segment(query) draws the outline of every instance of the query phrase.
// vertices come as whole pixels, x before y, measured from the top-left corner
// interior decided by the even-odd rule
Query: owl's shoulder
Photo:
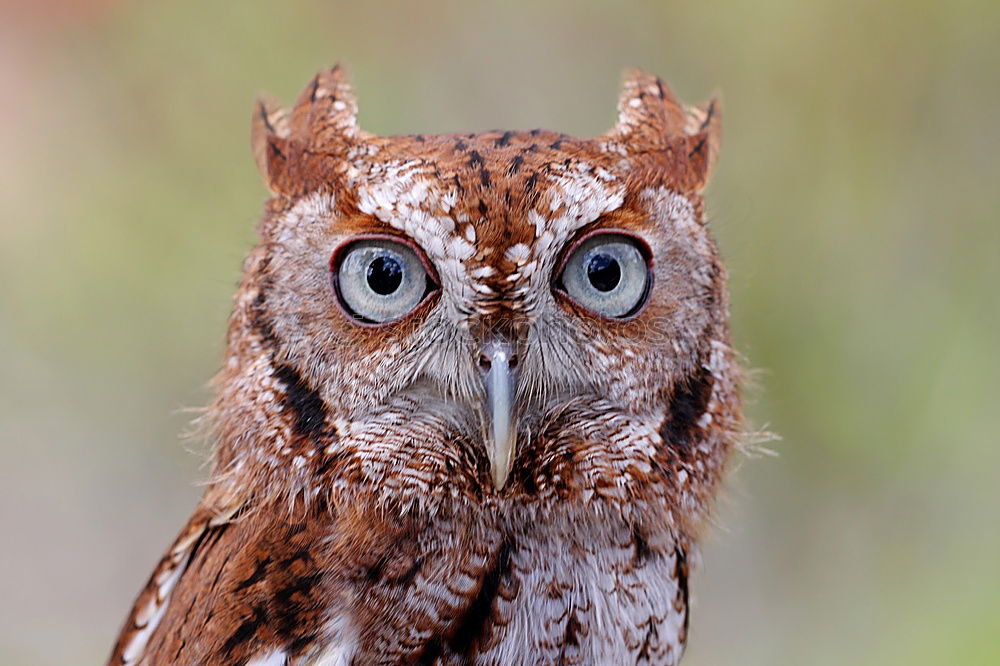
[[[479,662],[526,663],[543,654],[609,663],[641,654],[680,655],[687,615],[687,553],[668,531],[590,514],[539,517],[535,511],[512,515],[452,512],[426,518],[348,506],[289,513],[289,508],[276,506],[222,518],[202,507],[194,515],[141,593],[111,662],[120,664],[169,662],[179,654],[197,655],[213,663],[338,663],[425,659],[424,663]],[[619,631],[599,635],[600,628],[618,627]]]

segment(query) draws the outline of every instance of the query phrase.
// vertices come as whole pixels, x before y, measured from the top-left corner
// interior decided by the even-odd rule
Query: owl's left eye
[[[572,249],[554,286],[580,305],[599,315],[610,318],[626,318],[638,312],[646,301],[652,277],[648,259],[649,251],[645,243],[634,237],[620,233],[602,232],[587,237]]]
[[[403,243],[383,237],[369,237],[350,242],[336,251],[331,260],[331,274],[336,295],[343,309],[360,323],[371,324],[384,324],[400,319],[416,309],[436,286],[429,276],[425,263],[415,249]]]

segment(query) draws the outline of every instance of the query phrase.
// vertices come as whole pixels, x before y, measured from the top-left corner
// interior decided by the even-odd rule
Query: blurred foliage
[[[713,225],[730,264],[735,340],[755,370],[751,418],[782,435],[777,457],[742,460],[704,549],[686,665],[1000,664],[1000,447],[998,443],[1000,183],[1000,4],[994,0],[689,3],[621,2],[339,2],[47,1],[1,6],[0,25],[0,436],[4,449],[0,510],[5,541],[0,588],[0,663],[11,664],[97,663],[104,658],[132,597],[197,499],[201,458],[178,441],[218,362],[229,302],[264,194],[248,152],[248,116],[253,95],[264,88],[290,101],[318,68],[342,59],[353,66],[365,128],[382,133],[542,126],[595,135],[611,124],[620,71],[633,64],[659,73],[690,103],[722,89],[726,140],[709,201]]]

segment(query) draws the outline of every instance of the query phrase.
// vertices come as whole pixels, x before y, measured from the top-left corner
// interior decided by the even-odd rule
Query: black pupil
[[[593,256],[588,263],[587,268],[587,275],[589,280],[593,287],[602,292],[608,292],[612,290],[619,284],[621,277],[621,270],[619,262],[609,254],[604,253],[600,253]]]
[[[368,265],[366,278],[369,286],[375,293],[385,296],[391,294],[397,290],[402,282],[403,274],[402,268],[396,260],[387,256],[379,256]]]

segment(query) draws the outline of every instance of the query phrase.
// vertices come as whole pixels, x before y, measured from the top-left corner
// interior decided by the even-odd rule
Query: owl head
[[[289,111],[262,100],[253,114],[252,148],[271,194],[231,317],[227,356],[212,411],[217,429],[216,480],[250,497],[283,494],[308,501],[366,502],[416,511],[433,511],[454,500],[476,506],[572,502],[614,507],[666,506],[679,525],[696,525],[717,482],[738,428],[737,368],[729,345],[725,273],[706,224],[702,192],[717,157],[720,133],[716,102],[693,108],[682,107],[658,78],[641,72],[629,73],[618,106],[618,123],[604,136],[583,139],[543,130],[380,137],[358,128],[356,101],[342,67],[318,73]]]

